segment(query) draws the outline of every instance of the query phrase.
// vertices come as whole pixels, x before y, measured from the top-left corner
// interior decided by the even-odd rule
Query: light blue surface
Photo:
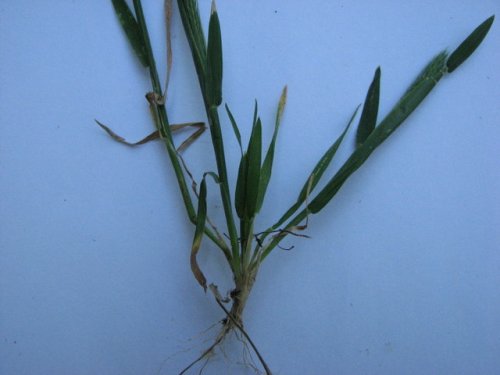
[[[113,13],[110,1],[37,1],[19,0],[0,3],[0,371],[1,375],[37,374],[175,374],[198,355],[218,331],[205,329],[223,317],[220,310],[196,283],[189,270],[189,251],[193,230],[187,220],[166,154],[160,143],[129,149],[113,142],[92,122],[95,117],[133,141],[153,130],[143,95],[149,90],[149,77],[134,58]],[[467,63],[445,79],[413,115],[347,183],[327,210],[310,219],[309,240],[290,238],[282,244],[296,247],[291,252],[276,250],[263,264],[246,312],[246,328],[276,374],[498,374],[500,367],[500,198],[500,70],[500,33],[497,20],[485,42]],[[259,228],[264,228],[292,203],[314,163],[343,128],[353,109],[363,100],[376,66],[382,66],[381,115],[385,114],[428,60],[443,48],[453,49],[473,28],[493,13],[500,15],[499,1],[234,1],[218,1],[225,51],[224,96],[241,124],[251,122],[253,100],[257,97],[267,139],[271,136],[274,111],[283,84],[289,85],[289,98],[276,151],[275,170]],[[204,119],[202,104],[177,10],[174,17],[174,66],[167,109],[173,123]],[[224,291],[232,287],[222,256],[206,241],[198,259],[208,278]],[[229,360],[220,354],[204,369],[206,374],[251,374],[253,370],[240,366],[242,345],[233,339],[224,346]],[[165,66],[163,13],[160,1],[143,1],[159,66]],[[186,160],[196,177],[215,168],[207,134],[187,150]],[[237,164],[238,147],[226,120],[226,145],[232,178]],[[220,204],[211,185],[209,211],[223,229]],[[200,7],[206,21],[211,4],[201,0]],[[353,144],[353,131],[341,154],[347,156]],[[246,140],[250,131],[246,126],[241,133]]]

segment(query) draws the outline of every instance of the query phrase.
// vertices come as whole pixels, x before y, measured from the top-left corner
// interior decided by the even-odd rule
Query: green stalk
[[[228,180],[223,141],[218,112],[216,107],[206,107],[208,117],[209,121],[213,147],[215,152],[217,168],[220,181],[220,192],[227,224],[230,239],[231,243],[233,264],[234,270],[239,271],[241,267],[240,263],[239,254],[238,236],[235,224],[233,213]]]
[[[207,116],[209,124],[211,137],[216,160],[218,174],[220,182],[219,186],[226,222],[229,237],[231,242],[232,258],[232,267],[235,272],[239,274],[240,266],[238,236],[234,219],[229,187],[222,134],[217,107],[220,103],[220,98],[212,97],[213,91],[213,84],[220,85],[222,77],[221,72],[217,68],[222,69],[222,61],[211,61],[215,64],[210,65],[214,72],[221,73],[216,81],[214,76],[208,81],[208,69],[206,44],[201,25],[197,4],[196,0],[178,0],[178,4],[186,36],[188,40],[197,74]],[[212,12],[210,29],[217,32],[211,34],[213,44],[209,43],[212,47],[210,51],[211,60],[216,59],[218,55],[222,60],[222,54],[220,40],[220,33],[216,11],[213,8]]]
[[[184,175],[183,170],[178,158],[177,152],[175,149],[166,111],[165,106],[160,104],[150,103],[155,106],[159,123],[155,124],[163,137],[178,183],[186,210],[190,221],[195,225],[197,221],[197,217]],[[162,90],[151,45],[148,31],[143,12],[142,6],[140,0],[134,0],[133,2],[138,24],[144,39],[144,43],[149,66],[150,77],[154,93],[158,98],[162,98]],[[207,227],[205,227],[204,232],[224,253],[228,261],[231,263],[231,255],[227,246],[222,240]]]
[[[241,223],[244,228],[245,237],[241,236],[241,254],[242,270],[248,271],[251,260],[254,257],[251,257],[252,253],[253,236],[254,224],[254,220],[253,218],[249,220],[241,219]]]

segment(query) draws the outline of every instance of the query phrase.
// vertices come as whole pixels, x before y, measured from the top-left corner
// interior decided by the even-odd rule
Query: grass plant
[[[273,171],[273,163],[276,143],[287,98],[287,87],[283,89],[277,108],[274,131],[270,144],[266,148],[262,141],[262,124],[256,102],[253,118],[250,138],[244,145],[238,123],[227,104],[222,108],[224,94],[222,89],[223,71],[223,45],[219,18],[215,3],[212,4],[207,37],[205,37],[196,0],[178,0],[178,7],[191,52],[207,118],[216,164],[215,172],[206,171],[198,182],[193,177],[181,155],[182,151],[196,140],[206,130],[203,123],[170,124],[167,114],[166,92],[172,63],[172,52],[170,44],[170,29],[172,14],[172,0],[164,2],[167,28],[167,84],[162,88],[152,50],[146,21],[144,17],[141,0],[132,0],[132,7],[123,0],[112,0],[115,11],[135,54],[151,77],[152,91],[146,94],[155,127],[155,131],[137,143],[129,143],[102,123],[97,122],[113,139],[133,147],[158,138],[164,144],[173,168],[188,217],[195,229],[191,247],[190,266],[195,279],[206,292],[208,288],[226,315],[222,322],[222,329],[212,345],[180,373],[183,374],[200,361],[206,359],[232,330],[239,331],[255,351],[267,375],[272,373],[243,326],[243,312],[261,265],[286,236],[305,236],[309,216],[319,213],[333,198],[346,181],[419,105],[444,76],[453,72],[475,51],[487,34],[494,20],[493,15],[482,23],[452,52],[440,51],[425,67],[390,111],[379,120],[379,103],[382,68],[376,68],[363,105],[355,110],[344,130],[325,152],[304,181],[293,204],[276,219],[275,223],[263,231],[256,231],[254,224],[264,202]],[[213,283],[209,284],[196,258],[205,237],[216,245],[222,252],[231,270],[234,286],[227,298],[223,298]],[[241,154],[236,181],[229,181],[221,118],[227,115],[240,148]],[[360,113],[356,129],[356,144],[350,156],[321,189],[316,189],[349,130]],[[219,189],[225,220],[223,233],[210,221],[207,209],[207,191],[209,187]],[[192,126],[195,131],[180,147],[175,147],[172,132]]]

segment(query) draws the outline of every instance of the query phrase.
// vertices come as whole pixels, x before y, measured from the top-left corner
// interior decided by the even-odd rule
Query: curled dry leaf
[[[204,122],[192,122],[190,123],[174,124],[170,126],[171,131],[174,132],[188,128],[197,128],[197,130],[185,140],[181,144],[177,149],[177,152],[182,152],[201,136],[206,129]],[[95,120],[98,125],[112,138],[116,141],[125,145],[132,147],[142,145],[151,141],[156,140],[160,138],[160,132],[157,130],[140,140],[136,142],[130,142],[110,129],[110,128],[97,120]]]

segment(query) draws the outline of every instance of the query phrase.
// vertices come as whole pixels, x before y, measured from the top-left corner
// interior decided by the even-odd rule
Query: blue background
[[[175,374],[199,354],[217,334],[217,327],[204,331],[223,316],[210,295],[204,295],[189,270],[189,254],[193,230],[187,219],[165,150],[159,142],[131,150],[110,140],[93,122],[96,117],[130,140],[138,140],[153,130],[143,95],[150,90],[148,74],[133,57],[109,1],[43,1],[21,0],[0,3],[0,374]],[[308,222],[310,239],[288,238],[282,245],[295,247],[291,252],[275,250],[262,266],[246,311],[246,328],[276,374],[498,374],[500,366],[500,202],[500,103],[500,33],[497,20],[486,40],[470,60],[445,79],[409,119],[344,186],[331,205]],[[288,84],[289,96],[276,153],[275,170],[258,228],[265,228],[290,206],[317,159],[338,135],[356,106],[362,102],[376,66],[382,66],[381,116],[385,115],[427,61],[443,48],[455,48],[472,29],[493,13],[500,15],[500,2],[492,0],[436,1],[218,1],[225,50],[224,95],[241,126],[244,139],[248,138],[254,99],[258,97],[265,137],[269,141],[277,102],[283,84]],[[172,122],[204,120],[201,97],[176,7],[173,28],[174,64],[167,107]],[[206,367],[205,374],[250,374],[254,371],[239,365],[243,346],[232,338]],[[205,242],[198,259],[209,280],[225,291],[233,285],[218,249]],[[160,70],[165,77],[165,38],[161,1],[143,1]],[[184,154],[196,179],[215,166],[207,133]],[[228,121],[223,119],[231,179],[235,177],[239,152]],[[210,185],[209,206],[213,218],[223,228],[222,213],[215,189]],[[338,167],[353,148],[352,130],[333,167]],[[211,3],[203,0],[199,4],[206,24]]]

